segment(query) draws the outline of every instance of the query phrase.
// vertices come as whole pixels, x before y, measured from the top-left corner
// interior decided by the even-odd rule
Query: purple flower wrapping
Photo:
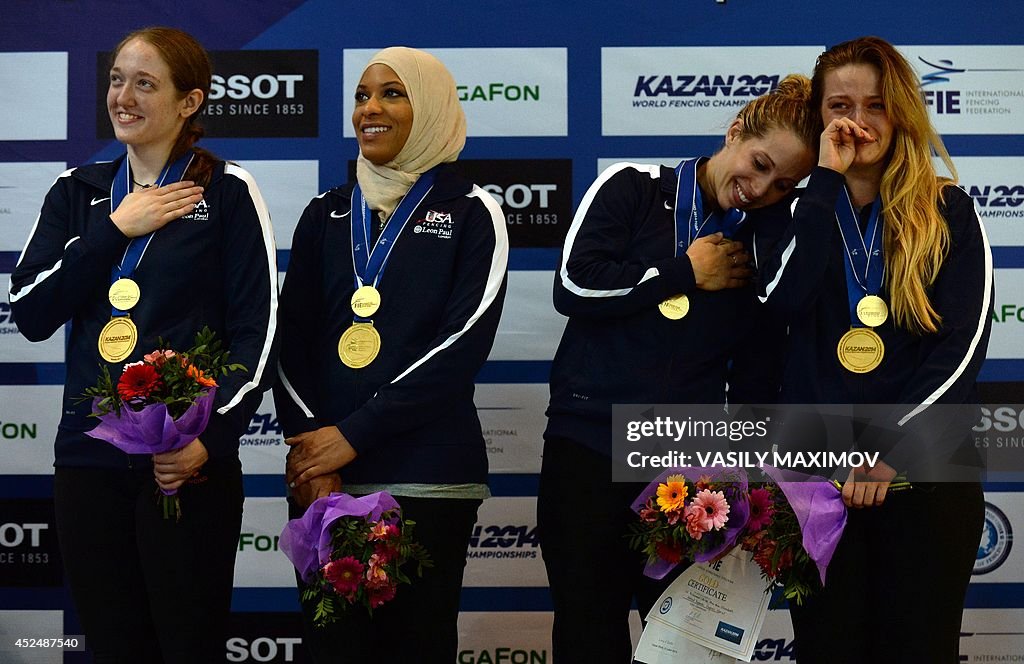
[[[793,510],[800,526],[803,546],[818,568],[821,582],[825,583],[826,571],[844,530],[847,518],[846,508],[842,501],[841,492],[829,481],[821,477],[807,475],[793,471],[764,466],[764,470],[779,486]]]
[[[203,433],[211,415],[216,388],[212,387],[199,397],[191,407],[176,420],[172,419],[163,403],[150,404],[136,412],[126,406],[121,409],[120,415],[112,411],[98,417],[100,424],[86,434],[90,436],[108,442],[127,454],[158,454],[182,448]]]
[[[335,521],[347,515],[377,521],[385,511],[398,509],[399,505],[388,492],[378,492],[357,498],[348,494],[334,493],[316,500],[312,503],[301,518],[291,520],[286,525],[280,537],[279,548],[293,564],[306,583],[311,583],[323,565],[329,562],[331,553],[331,527]]]

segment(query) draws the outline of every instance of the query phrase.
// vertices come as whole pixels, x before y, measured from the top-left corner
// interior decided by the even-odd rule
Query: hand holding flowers
[[[204,464],[208,454],[199,437],[206,428],[212,409],[217,387],[215,378],[236,371],[245,371],[244,365],[228,363],[229,354],[208,327],[196,334],[194,346],[182,352],[167,348],[164,340],[159,340],[157,349],[143,357],[141,361],[127,364],[118,380],[114,382],[106,365],[102,365],[97,385],[84,390],[82,400],[93,399],[93,414],[101,422],[87,435],[108,442],[127,454],[154,455],[154,473],[162,494],[160,501],[166,519],[173,515],[180,519],[180,504],[175,491]]]

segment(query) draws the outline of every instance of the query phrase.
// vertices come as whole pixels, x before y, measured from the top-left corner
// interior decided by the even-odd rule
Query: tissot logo
[[[493,196],[505,214],[511,247],[561,247],[571,220],[571,160],[460,160],[456,166],[467,177]]]
[[[316,137],[318,133],[318,50],[253,50],[249,51],[214,51],[210,53],[214,66],[209,100],[201,119],[210,137]],[[97,62],[97,135],[100,139],[113,137],[105,102],[108,80],[109,54],[99,52]]]
[[[263,637],[254,639],[250,641],[240,637],[228,638],[226,645],[226,661],[231,662],[296,662],[296,654],[302,642],[300,637],[285,637],[273,638]]]
[[[6,500],[0,507],[0,586],[30,587],[35,586],[56,586],[62,584],[62,571],[55,530],[52,501],[32,500]]]

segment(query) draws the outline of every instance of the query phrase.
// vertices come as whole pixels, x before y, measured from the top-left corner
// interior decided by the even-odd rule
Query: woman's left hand
[[[154,476],[159,487],[164,490],[171,491],[178,489],[190,478],[196,475],[209,458],[208,452],[201,440],[197,438],[188,444],[174,451],[153,455]]]
[[[844,504],[849,508],[860,508],[881,506],[885,500],[890,483],[895,477],[897,473],[892,467],[882,461],[878,461],[875,466],[871,467],[866,464],[852,469],[842,489],[842,496]]]
[[[301,433],[284,441],[292,447],[287,456],[286,475],[286,482],[293,488],[315,477],[336,471],[354,460],[358,454],[336,426],[327,426],[314,431]]]

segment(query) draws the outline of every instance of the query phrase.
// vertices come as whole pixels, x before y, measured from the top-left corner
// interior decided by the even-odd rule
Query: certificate
[[[735,660],[750,661],[765,617],[771,596],[757,564],[752,561],[752,554],[737,546],[717,562],[691,565],[670,585],[647,616],[647,623],[634,658],[647,664],[675,661],[711,662],[717,664],[734,664]]]

